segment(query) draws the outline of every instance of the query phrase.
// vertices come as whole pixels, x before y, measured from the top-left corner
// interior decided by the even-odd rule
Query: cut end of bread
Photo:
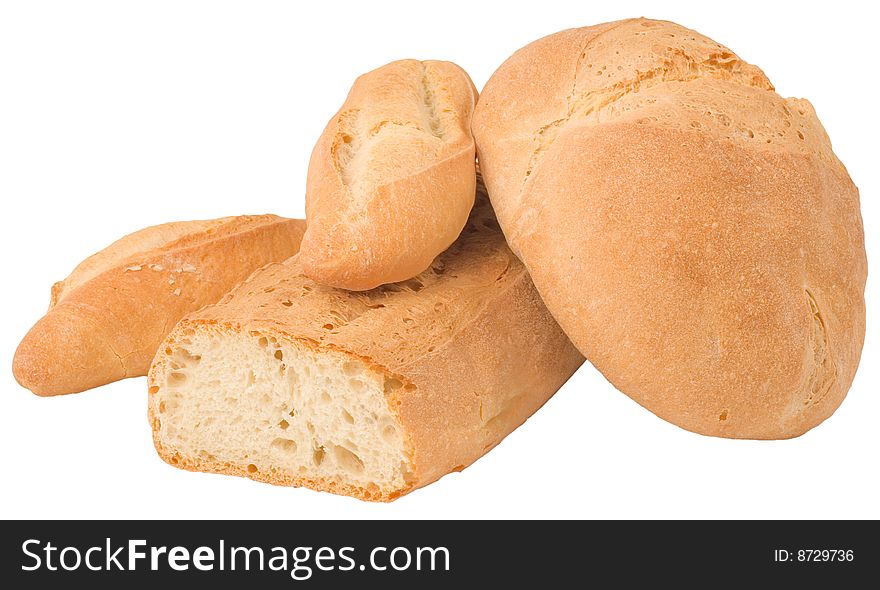
[[[413,469],[401,427],[394,410],[395,391],[404,387],[403,381],[343,351],[314,350],[309,343],[295,341],[271,330],[243,332],[235,327],[199,324],[176,329],[177,338],[171,338],[160,352],[149,375],[149,405],[155,444],[165,462],[186,469],[238,475],[277,485],[301,486],[385,502],[411,490],[414,482]]]

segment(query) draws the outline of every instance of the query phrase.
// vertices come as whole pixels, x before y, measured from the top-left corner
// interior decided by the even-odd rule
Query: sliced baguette
[[[457,242],[417,278],[365,292],[350,292],[320,285],[304,276],[299,257],[263,268],[219,302],[183,318],[162,346],[149,373],[149,417],[158,454],[168,463],[187,470],[229,474],[280,485],[303,486],[373,501],[388,501],[471,464],[527,419],[567,380],[583,360],[544,307],[523,266],[509,249],[484,198]]]
[[[145,375],[158,346],[167,333],[183,315],[217,300],[256,269],[268,263],[283,260],[296,253],[304,230],[304,222],[270,215],[230,217],[205,221],[174,222],[147,228],[126,236],[84,261],[65,279],[52,287],[49,311],[30,330],[17,349],[13,363],[13,372],[18,382],[38,395],[47,396],[78,392],[128,377]]]

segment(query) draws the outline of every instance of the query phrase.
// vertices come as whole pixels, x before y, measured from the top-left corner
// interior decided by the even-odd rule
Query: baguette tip
[[[23,338],[14,355],[12,366],[13,375],[18,383],[38,396],[45,397],[76,393],[129,376],[122,358],[98,335],[94,333],[91,323],[85,323],[75,314],[60,312],[61,307],[57,307],[54,311],[40,319]]]

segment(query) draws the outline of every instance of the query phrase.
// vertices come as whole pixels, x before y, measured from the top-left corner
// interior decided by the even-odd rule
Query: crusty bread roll
[[[616,387],[666,420],[698,433],[724,437],[770,439],[798,436],[830,416],[844,398],[857,368],[864,336],[866,263],[858,193],[808,101],[780,97],[763,73],[714,41],[674,23],[636,19],[559,32],[524,47],[506,61],[486,85],[475,113],[474,129],[480,163],[500,224],[514,251],[523,259],[545,303],[578,348]]]
[[[305,227],[304,221],[269,215],[220,218],[207,221],[174,222],[147,228],[126,236],[84,261],[64,280],[53,285],[49,311],[27,334],[17,349],[13,363],[13,372],[19,383],[39,395],[47,396],[78,392],[128,377],[145,375],[160,342],[183,315],[217,300],[256,269],[268,263],[283,260],[296,253]]]
[[[298,257],[262,269],[219,302],[183,318],[162,346],[149,373],[149,415],[156,447],[163,460],[183,469],[230,474],[281,485],[303,486],[375,501],[388,501],[471,464],[523,422],[563,384],[583,360],[544,307],[521,262],[508,250],[485,198],[457,242],[414,279],[364,292],[351,292],[323,286],[305,277]]]
[[[460,234],[475,199],[475,149],[470,126],[477,93],[467,73],[451,62],[405,60],[393,62],[357,78],[342,108],[330,121],[314,148],[308,171],[306,202],[308,229],[302,243],[300,261],[306,275],[320,283],[360,291],[410,278],[426,269]]]

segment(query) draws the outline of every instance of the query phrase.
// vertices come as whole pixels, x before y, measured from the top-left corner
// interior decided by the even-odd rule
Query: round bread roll
[[[514,252],[524,261],[545,303],[577,348],[619,389],[662,418],[691,431],[721,437],[768,439],[796,437],[828,418],[843,400],[856,372],[864,338],[866,261],[858,192],[808,101],[780,97],[762,71],[708,38],[670,22],[635,19],[558,32],[518,50],[494,74],[481,94],[473,124],[480,164],[499,222]]]

